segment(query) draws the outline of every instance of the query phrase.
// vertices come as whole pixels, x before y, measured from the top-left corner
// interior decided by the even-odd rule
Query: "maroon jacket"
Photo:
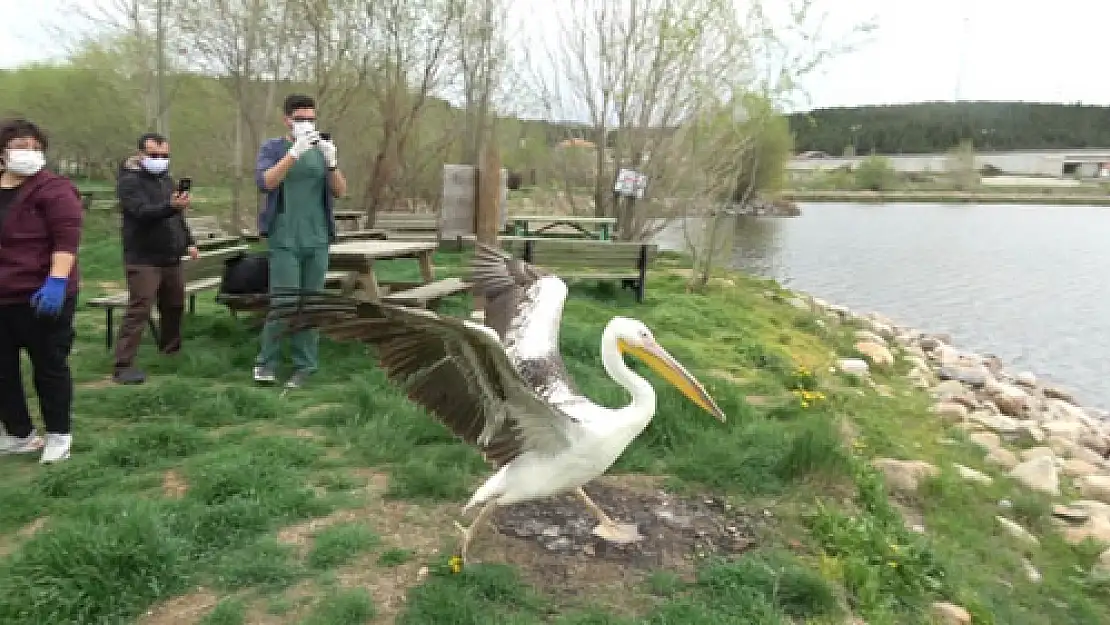
[[[16,193],[0,230],[0,303],[26,303],[37,290],[42,287],[49,274],[52,253],[67,252],[77,254],[80,242],[83,218],[83,206],[75,185],[68,179],[44,169],[38,173],[25,179]],[[79,271],[76,261],[67,281],[67,296],[75,297],[79,289]]]

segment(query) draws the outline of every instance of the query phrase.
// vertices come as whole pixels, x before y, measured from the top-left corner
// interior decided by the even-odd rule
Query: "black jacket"
[[[169,205],[174,188],[174,179],[168,174],[154,175],[143,169],[138,157],[130,157],[121,164],[117,178],[116,193],[122,213],[122,240],[125,264],[171,266],[179,263],[189,247],[195,244],[182,212]]]

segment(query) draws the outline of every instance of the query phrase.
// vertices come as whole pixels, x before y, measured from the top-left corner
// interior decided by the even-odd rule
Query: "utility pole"
[[[954,101],[959,101],[962,96],[962,87],[966,70],[970,32],[970,19],[966,12],[970,10],[969,5],[965,5],[965,13],[962,19],[962,30],[960,51],[954,97]]]
[[[156,74],[156,109],[157,113],[155,121],[156,131],[168,138],[169,134],[168,113],[168,105],[166,101],[165,80],[166,59],[165,52],[166,45],[165,10],[165,4],[168,0],[156,0],[156,53],[157,57]]]

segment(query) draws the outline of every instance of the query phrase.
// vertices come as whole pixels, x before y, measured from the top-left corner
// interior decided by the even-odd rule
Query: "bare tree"
[[[448,67],[452,34],[461,15],[461,0],[382,0],[365,4],[360,35],[368,50],[368,61],[373,83],[367,94],[377,123],[377,147],[363,190],[362,205],[372,223],[377,210],[390,205],[396,198],[396,186],[419,121],[437,92],[445,86],[444,70]]]
[[[766,94],[776,103],[797,92],[800,79],[845,46],[814,45],[812,0],[793,3],[780,24],[766,15],[759,1],[748,3],[742,13],[731,0],[572,0],[565,4],[566,15],[557,44],[546,47],[546,54],[530,60],[532,74],[549,118],[586,120],[594,152],[593,201],[595,214],[616,216],[621,237],[641,240],[662,227],[658,217],[667,215],[668,195],[687,185],[681,175],[690,159],[680,150],[675,138],[681,127],[702,114],[741,84],[750,92]],[[629,168],[646,174],[651,184],[647,206],[639,206],[632,200],[618,202],[611,190],[618,169]]]
[[[235,228],[241,227],[242,194],[247,185],[248,171],[246,164],[260,139],[266,116],[273,108],[276,86],[292,72],[292,61],[287,53],[293,46],[295,32],[292,25],[293,16],[300,4],[285,0],[278,1],[256,0],[183,0],[177,4],[174,19],[175,28],[188,38],[194,64],[202,71],[220,77],[236,103],[234,145],[229,163],[234,173],[231,219]]]
[[[707,110],[702,115],[686,124],[679,133],[678,141],[690,160],[691,194],[684,203],[682,229],[686,245],[691,255],[692,269],[687,288],[701,289],[708,285],[719,254],[724,250],[726,227],[732,225],[729,207],[746,205],[755,195],[761,167],[765,166],[759,145],[775,112],[761,102],[753,102],[754,98],[739,96],[734,100],[720,102],[716,110]]]
[[[478,162],[483,142],[493,131],[492,124],[495,118],[493,109],[498,87],[501,83],[507,63],[506,19],[507,5],[506,0],[462,0],[460,15],[456,23],[455,49],[465,119],[462,144],[462,161],[475,166]]]
[[[170,82],[170,75],[179,67],[180,38],[169,22],[168,0],[98,0],[92,3],[67,0],[65,7],[66,20],[51,27],[60,42],[71,43],[70,52],[74,53],[107,36],[115,39],[118,52],[124,53],[138,82],[143,85],[143,98],[146,104],[146,127],[168,136],[170,132],[169,113],[174,87]],[[91,31],[79,32],[78,26],[89,26]]]
[[[675,129],[697,112],[702,93],[711,93],[728,76],[721,73],[736,67],[743,56],[745,39],[731,36],[728,27],[736,21],[729,2],[714,0],[625,0],[613,3],[596,0],[573,0],[566,5],[567,13],[557,43],[548,47],[539,67],[532,67],[538,89],[546,103],[549,118],[585,117],[594,153],[592,193],[595,214],[617,216],[619,230],[624,238],[640,238],[646,221],[636,219],[631,201],[618,206],[611,189],[618,169],[626,167],[644,172],[657,190],[667,185],[668,142]]]

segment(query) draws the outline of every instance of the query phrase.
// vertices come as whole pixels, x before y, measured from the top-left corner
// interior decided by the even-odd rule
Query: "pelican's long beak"
[[[726,422],[726,416],[697,379],[659,344],[653,341],[643,347],[635,346],[620,341],[621,350],[636,356],[643,361],[671,384],[680,390],[687,398],[722,422]]]

